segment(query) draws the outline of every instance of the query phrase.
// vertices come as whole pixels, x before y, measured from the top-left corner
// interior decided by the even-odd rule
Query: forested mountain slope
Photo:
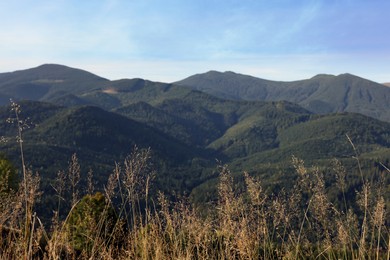
[[[321,74],[310,79],[288,82],[271,81],[231,72],[223,72],[211,71],[206,73],[194,75],[175,83],[181,85],[193,88],[219,97],[238,100],[252,100],[271,101],[284,100],[296,103],[309,110],[315,113],[350,112],[360,113],[372,117],[390,122],[390,88],[378,83],[373,82],[350,74],[342,74],[337,76]]]
[[[89,169],[93,170],[99,187],[103,187],[105,179],[136,145],[142,149],[151,148],[154,160],[153,165],[156,172],[155,188],[171,194],[204,194],[215,182],[217,161],[228,164],[236,174],[246,171],[261,178],[272,187],[285,185],[291,178],[291,158],[295,155],[310,164],[322,166],[328,164],[335,158],[343,160],[353,166],[353,157],[358,155],[367,174],[378,171],[380,162],[386,163],[390,157],[390,123],[369,117],[365,113],[387,121],[389,114],[388,87],[347,74],[337,76],[320,75],[308,80],[292,82],[280,82],[268,81],[229,72],[225,73],[213,72],[193,76],[179,83],[171,84],[138,79],[128,79],[110,81],[87,72],[58,65],[44,65],[34,69],[0,74],[0,98],[6,104],[0,107],[0,135],[6,142],[0,142],[0,149],[20,168],[20,150],[16,141],[17,127],[6,119],[16,117],[7,100],[12,97],[21,107],[20,118],[29,125],[23,131],[23,146],[26,160],[30,168],[39,172],[43,178],[42,188],[48,192],[58,171],[66,169],[71,156],[76,153],[82,165],[84,182]],[[356,110],[362,114],[344,112]]]

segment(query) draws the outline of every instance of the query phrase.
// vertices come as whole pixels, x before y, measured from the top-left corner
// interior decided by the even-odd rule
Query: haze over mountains
[[[245,170],[263,177],[274,185],[285,185],[289,178],[284,170],[292,167],[290,162],[292,154],[310,163],[321,164],[336,157],[347,160],[356,154],[345,135],[350,137],[361,154],[367,161],[367,168],[374,167],[376,162],[388,160],[390,153],[390,88],[350,74],[333,75],[318,75],[310,79],[291,82],[276,82],[230,72],[223,73],[214,71],[196,75],[175,83],[154,82],[142,79],[126,79],[111,81],[81,70],[59,65],[47,64],[32,69],[0,74],[0,135],[9,138],[8,143],[0,143],[1,149],[17,163],[19,154],[16,143],[12,141],[16,129],[5,121],[10,116],[9,105],[10,98],[21,104],[23,118],[29,117],[33,124],[25,133],[24,142],[27,160],[33,169],[38,169],[48,179],[44,181],[49,187],[50,180],[60,168],[65,168],[72,153],[77,153],[85,168],[92,168],[97,174],[97,179],[102,179],[110,173],[116,162],[120,162],[131,150],[134,145],[144,148],[151,148],[155,157],[156,184],[160,189],[171,192],[203,194],[215,176],[215,158],[231,165],[232,169],[238,172]]]

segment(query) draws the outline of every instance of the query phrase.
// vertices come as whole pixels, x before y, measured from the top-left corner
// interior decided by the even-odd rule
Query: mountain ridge
[[[220,72],[212,71],[201,74],[197,74],[177,82],[175,84],[193,88],[219,97],[237,100],[252,100],[269,101],[286,100],[298,104],[315,113],[354,112],[364,114],[381,120],[390,121],[390,116],[388,112],[390,109],[390,89],[381,84],[347,73],[341,74],[336,76],[320,74],[308,79],[287,82],[266,80],[246,75],[229,72]]]
[[[139,78],[115,80],[111,81],[86,71],[56,64],[45,64],[34,68],[3,73],[0,74],[0,104],[6,105],[10,99],[19,100],[32,100],[53,102],[68,106],[87,104],[100,106],[106,109],[112,109],[142,101],[156,103],[172,97],[180,97],[190,92],[184,88],[199,90],[224,99],[241,100],[277,101],[284,100],[298,104],[314,113],[355,112],[390,122],[390,96],[390,89],[384,85],[347,73],[337,75],[323,74],[316,75],[311,78],[293,81],[272,81],[230,71],[220,72],[214,70],[190,76],[182,80],[171,83],[155,82]]]

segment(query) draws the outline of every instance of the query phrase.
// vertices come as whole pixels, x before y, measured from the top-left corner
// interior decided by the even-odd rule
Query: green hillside
[[[193,178],[188,175],[195,171],[202,171],[194,162],[196,157],[200,163],[205,155],[202,149],[194,149],[167,135],[159,130],[115,113],[109,112],[97,107],[86,106],[70,108],[59,107],[45,103],[33,102],[23,102],[21,106],[21,118],[35,110],[33,117],[28,121],[34,122],[30,128],[24,130],[23,144],[28,165],[33,169],[39,170],[42,175],[49,178],[43,182],[48,185],[55,176],[58,170],[65,169],[72,154],[76,153],[83,165],[85,175],[89,168],[95,171],[99,180],[104,180],[112,171],[116,162],[121,162],[132,150],[136,145],[140,148],[151,148],[153,154],[155,169],[159,173],[156,177],[158,187],[169,192],[180,189],[187,190],[187,186],[180,186],[174,178],[182,179],[188,177],[187,185],[192,185]],[[2,107],[0,114],[2,135],[8,138],[8,142],[0,144],[2,152],[8,155],[15,163],[19,165],[19,150],[14,138],[17,130],[15,125],[7,124],[6,119],[12,115],[7,107]],[[179,167],[183,171],[182,176],[177,175]],[[168,184],[162,186],[168,180]],[[50,188],[44,185],[44,189]]]
[[[224,73],[213,71],[195,75],[174,83],[184,86],[190,87],[219,97],[237,100],[253,100],[270,101],[285,100],[296,103],[309,110],[316,113],[349,112],[359,113],[386,121],[390,121],[390,115],[388,112],[390,108],[390,88],[378,83],[373,82],[350,74],[342,74],[337,76],[321,74],[306,80],[287,82],[282,82],[266,80],[232,72],[226,72]]]

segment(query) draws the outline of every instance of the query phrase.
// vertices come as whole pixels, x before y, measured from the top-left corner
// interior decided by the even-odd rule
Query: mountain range
[[[190,87],[219,97],[237,100],[251,100],[270,101],[285,100],[298,104],[312,112],[322,114],[340,112],[352,112],[359,113],[390,122],[390,89],[381,84],[374,82],[349,74],[343,74],[336,76],[323,74],[315,76],[310,79],[288,82],[280,82],[261,79],[250,76],[238,74],[233,72],[226,72],[224,73],[213,71],[192,76],[180,81],[176,82],[176,84]]]
[[[232,72],[224,72],[210,71],[206,73],[194,75],[172,84],[155,82],[141,79],[127,79],[111,81],[88,72],[60,65],[46,64],[35,68],[7,73],[0,73],[0,104],[7,104],[10,98],[17,100],[24,99],[51,102],[67,106],[84,104],[95,105],[109,109],[117,108],[140,101],[156,104],[167,98],[180,97],[192,89],[198,90],[224,99],[258,101],[278,101],[283,100],[298,104],[311,112],[324,114],[338,112],[353,112],[362,114],[385,121],[390,121],[390,89],[381,84],[374,82],[349,74],[342,74],[337,76],[322,74],[309,79],[289,82],[271,81]],[[190,89],[186,89],[180,86],[185,86]]]
[[[36,68],[0,74],[0,136],[8,137],[8,142],[0,143],[1,151],[18,164],[18,148],[14,138],[17,129],[6,121],[10,114],[9,98],[21,105],[21,118],[29,118],[30,126],[24,133],[25,156],[31,168],[39,171],[44,178],[42,183],[45,189],[50,189],[50,185],[58,170],[65,169],[72,154],[77,153],[83,168],[85,179],[89,167],[93,170],[101,188],[116,164],[126,157],[135,145],[141,148],[151,148],[153,155],[153,163],[157,173],[155,181],[157,188],[171,194],[191,194],[197,200],[202,200],[211,190],[217,176],[215,159],[230,165],[232,171],[238,174],[244,170],[263,179],[270,189],[287,185],[292,177],[291,155],[297,156],[310,164],[322,166],[327,165],[334,157],[343,160],[348,166],[354,165],[356,153],[364,160],[363,169],[367,174],[378,171],[378,162],[388,163],[390,154],[390,88],[385,86],[350,74],[332,75],[318,75],[310,79],[291,82],[275,82],[230,72],[223,73],[214,71],[196,75],[174,83],[155,82],[142,79],[126,79],[111,81],[88,72],[60,65],[46,64]],[[359,179],[354,172],[352,179]]]

